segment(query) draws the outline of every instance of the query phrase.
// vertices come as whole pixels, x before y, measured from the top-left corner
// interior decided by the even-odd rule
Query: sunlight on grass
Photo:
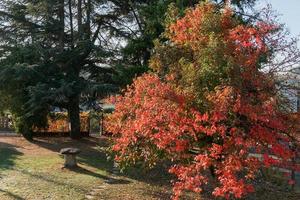
[[[100,186],[105,188],[95,195],[99,195],[94,199],[104,199],[121,200],[119,199],[145,200],[170,199],[172,192],[170,180],[172,179],[168,173],[159,167],[150,172],[146,172],[140,169],[132,167],[123,174],[113,176],[120,181],[114,184],[105,183],[112,178],[111,172],[113,163],[111,161],[107,161],[105,151],[97,149],[98,142],[88,141],[75,141],[63,140],[45,139],[31,143],[22,139],[6,139],[0,138],[0,200],[81,200],[86,199],[86,195],[90,193],[92,189]],[[78,156],[78,168],[71,170],[62,168],[64,161],[63,157],[58,154],[59,149],[66,146],[75,146],[83,150]],[[196,199],[207,200],[212,198],[202,197],[196,194],[188,193],[181,199],[185,200]],[[266,196],[270,196],[270,192],[266,192],[263,188],[254,195],[255,199],[262,199],[267,200]],[[272,195],[271,200],[274,196],[287,197],[280,199],[299,200],[294,194],[288,195],[278,192],[274,195]]]
[[[63,158],[56,154],[44,155],[24,155],[16,150],[8,149],[0,149],[0,166],[1,170],[0,174],[1,178],[0,180],[1,186],[0,195],[0,199],[44,199],[84,199],[84,195],[94,186],[101,183],[104,179],[99,179],[98,175],[101,176],[107,175],[104,171],[80,164],[79,167],[93,169],[93,172],[87,170],[82,173],[62,169]]]

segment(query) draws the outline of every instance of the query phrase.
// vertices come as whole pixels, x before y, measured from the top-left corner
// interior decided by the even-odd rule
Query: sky
[[[272,5],[273,10],[276,10],[280,16],[279,15],[280,22],[282,22],[286,24],[292,36],[299,36],[300,34],[300,0],[259,0],[258,7],[262,7],[264,5],[268,4],[268,3]]]

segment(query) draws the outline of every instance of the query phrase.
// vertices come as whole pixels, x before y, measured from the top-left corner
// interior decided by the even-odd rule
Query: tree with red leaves
[[[150,63],[154,73],[146,74],[136,79],[132,85],[128,87],[124,95],[116,97],[116,110],[110,117],[108,130],[113,133],[115,143],[113,149],[117,155],[116,160],[125,166],[139,163],[151,167],[165,159],[172,161],[173,165],[168,171],[178,176],[173,188],[174,194],[174,199],[178,199],[184,190],[190,190],[198,193],[202,191],[204,186],[208,184],[213,185],[212,194],[216,196],[228,198],[241,198],[254,189],[251,183],[260,167],[281,166],[292,160],[295,155],[294,151],[288,147],[293,137],[292,130],[286,123],[288,119],[283,111],[278,106],[279,101],[274,81],[271,77],[260,70],[262,63],[267,61],[272,49],[264,40],[279,28],[275,25],[260,21],[252,24],[244,24],[235,18],[230,8],[219,9],[214,3],[203,3],[192,9],[187,10],[185,16],[176,20],[170,20],[165,34],[170,42],[157,44]]]

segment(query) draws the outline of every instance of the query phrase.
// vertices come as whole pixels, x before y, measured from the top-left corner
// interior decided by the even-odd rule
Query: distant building
[[[278,86],[281,92],[282,97],[286,100],[285,105],[286,103],[286,109],[293,113],[298,112],[300,112],[300,67],[296,67],[298,68],[295,68],[289,72],[283,73],[278,76],[279,83]]]

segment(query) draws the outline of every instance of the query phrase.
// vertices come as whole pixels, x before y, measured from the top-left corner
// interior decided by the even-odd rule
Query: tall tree
[[[61,0],[22,0],[18,1],[8,0],[0,3],[1,70],[0,71],[1,90],[11,97],[11,108],[22,125],[22,132],[29,137],[33,127],[45,126],[46,116],[52,106],[58,106],[68,110],[71,129],[71,138],[80,138],[80,129],[79,106],[82,99],[105,96],[113,88],[111,76],[112,71],[108,66],[115,60],[120,43],[131,35],[127,25],[132,23],[133,14],[130,9],[128,2],[115,0],[106,1],[94,0],[83,1]],[[43,123],[37,123],[42,119]]]
[[[110,82],[125,85],[131,82],[132,77],[147,70],[148,60],[150,58],[151,50],[154,46],[153,40],[159,37],[164,32],[165,13],[170,3],[174,3],[184,13],[185,8],[193,6],[199,2],[198,0],[171,0],[165,1],[133,0],[129,1],[111,0],[107,1],[97,0],[21,0],[17,1],[9,0],[0,2],[0,46],[1,68],[0,73],[2,90],[12,98],[12,111],[18,106],[15,116],[26,129],[22,128],[21,132],[30,134],[32,127],[45,125],[45,117],[39,116],[48,112],[52,106],[58,106],[68,110],[71,128],[71,138],[79,137],[80,120],[79,115],[79,103],[84,99],[103,96],[111,88]],[[107,65],[121,66],[120,73],[116,76],[111,77],[112,71]],[[240,8],[255,1],[253,0],[231,1]],[[222,5],[226,1],[216,1]],[[43,123],[36,123],[42,118]],[[19,90],[23,91],[15,94]]]
[[[145,0],[143,4],[138,4],[137,2],[131,1],[130,8],[132,9],[137,25],[135,32],[132,38],[130,38],[127,44],[123,50],[122,48],[123,61],[123,65],[128,65],[132,66],[131,71],[134,67],[133,66],[141,68],[138,72],[142,72],[147,70],[148,62],[152,51],[154,47],[154,41],[159,38],[166,40],[169,38],[164,37],[163,34],[167,16],[166,12],[171,4],[178,9],[179,16],[182,16],[187,8],[191,8],[205,0],[165,0],[167,1],[155,0],[149,1]],[[235,14],[243,15],[245,11],[245,8],[252,8],[257,0],[234,0],[230,2],[236,9],[238,12]],[[212,1],[217,2],[221,9],[225,3],[229,1],[225,0],[214,0]],[[142,69],[140,66],[144,66]]]
[[[272,54],[275,43],[269,41],[278,30],[278,26],[270,21],[257,21],[253,23],[243,23],[228,6],[219,11],[218,5],[210,3],[204,3],[186,11],[185,17],[175,19],[168,25],[165,35],[169,38],[168,42],[158,43],[150,63],[155,73],[146,74],[136,79],[124,94],[113,98],[116,103],[116,110],[111,116],[108,129],[113,135],[115,143],[112,148],[116,155],[115,159],[123,166],[142,163],[148,167],[152,167],[165,158],[175,165],[168,171],[177,176],[178,180],[173,184],[174,199],[179,199],[183,191],[188,190],[200,193],[209,182],[212,186],[206,188],[215,196],[224,197],[228,199],[241,198],[254,189],[251,183],[260,167],[282,166],[297,170],[295,163],[290,163],[296,158],[295,149],[299,143],[295,137],[299,132],[299,127],[290,127],[290,117],[281,108],[274,77],[270,74],[262,70],[263,64],[272,60]],[[261,155],[261,159],[252,155],[253,151]]]

